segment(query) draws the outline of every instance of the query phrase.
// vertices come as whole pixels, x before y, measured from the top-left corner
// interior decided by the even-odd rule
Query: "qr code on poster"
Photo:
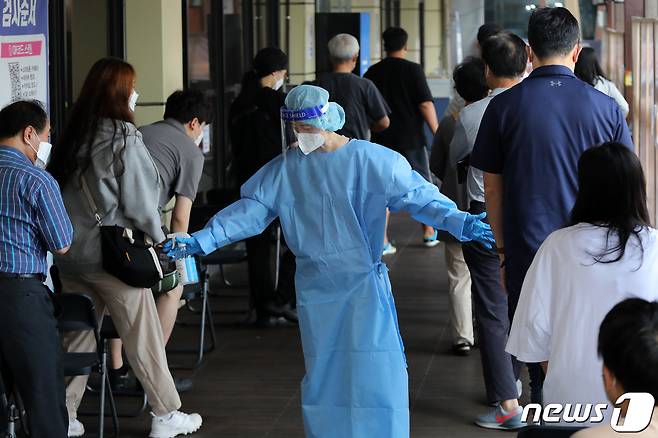
[[[8,63],[10,83],[11,93],[11,101],[15,101],[21,99],[22,94],[21,92],[22,90],[20,76],[20,65],[18,62]]]

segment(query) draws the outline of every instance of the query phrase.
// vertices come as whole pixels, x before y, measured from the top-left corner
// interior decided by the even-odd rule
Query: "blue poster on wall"
[[[48,59],[48,0],[0,0],[0,107],[17,100],[26,99],[35,99],[43,102],[49,108]]]

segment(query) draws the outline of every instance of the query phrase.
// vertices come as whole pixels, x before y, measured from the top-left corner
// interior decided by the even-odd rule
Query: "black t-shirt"
[[[231,105],[229,113],[229,131],[235,159],[239,183],[243,184],[259,169],[282,152],[281,139],[280,110],[284,105],[285,93],[264,86],[252,96],[239,95]]]
[[[423,131],[424,120],[419,108],[420,103],[433,100],[423,71],[420,65],[401,58],[387,58],[369,68],[364,77],[369,79],[376,85],[391,109],[390,117],[390,128],[378,133],[373,133],[372,141],[396,150],[410,150],[425,147],[426,142]]]
[[[330,100],[335,102],[342,106],[346,114],[346,119],[344,127],[338,133],[354,139],[369,140],[369,129],[370,125],[391,113],[389,107],[373,82],[368,79],[363,78],[351,73],[326,73],[317,78],[314,84],[327,90],[330,95]]]

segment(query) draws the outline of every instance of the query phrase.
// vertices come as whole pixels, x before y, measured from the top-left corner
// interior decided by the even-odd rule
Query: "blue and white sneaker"
[[[383,248],[382,256],[392,255],[396,253],[398,249],[389,242]]]
[[[438,239],[438,230],[435,229],[433,235],[429,237],[425,237],[423,238],[423,242],[426,247],[434,247],[440,243]]]
[[[488,413],[480,416],[475,420],[475,424],[481,427],[489,429],[508,430],[515,430],[523,428],[525,425],[521,420],[523,409],[519,405],[514,411],[510,412],[505,411],[500,404],[498,406]]]

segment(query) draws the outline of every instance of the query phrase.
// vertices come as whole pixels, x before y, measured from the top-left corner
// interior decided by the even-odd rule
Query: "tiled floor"
[[[415,438],[488,437],[515,436],[511,434],[480,429],[472,424],[473,417],[489,408],[483,404],[484,395],[479,356],[476,351],[469,357],[456,357],[449,354],[450,343],[448,331],[447,282],[443,258],[443,245],[428,250],[420,244],[420,226],[405,216],[393,216],[390,233],[398,248],[398,253],[386,259],[395,293],[403,338],[407,349],[410,382],[411,436]],[[193,375],[195,388],[182,396],[184,411],[200,413],[205,420],[201,432],[190,436],[201,438],[295,438],[304,436],[301,422],[299,384],[304,372],[297,328],[256,329],[230,324],[222,324],[217,327],[220,346]],[[146,413],[136,419],[121,418],[121,437],[143,437],[148,435],[150,419]],[[177,328],[174,334],[174,343],[179,345],[192,337],[195,333],[193,328]],[[235,304],[235,299],[214,299],[213,306],[216,310]],[[244,269],[229,273],[235,282],[244,281]],[[93,417],[81,417],[91,431],[95,429]],[[119,400],[124,409],[129,401]]]

